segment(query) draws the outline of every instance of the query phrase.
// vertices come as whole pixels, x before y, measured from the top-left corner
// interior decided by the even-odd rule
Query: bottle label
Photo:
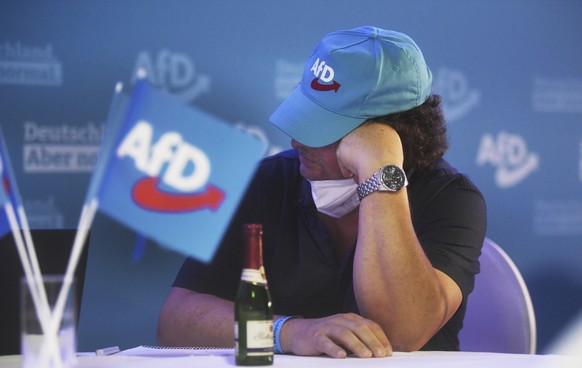
[[[247,337],[247,356],[264,356],[273,354],[274,341],[273,338],[273,322],[272,320],[265,321],[246,321]]]
[[[263,266],[259,269],[252,269],[246,268],[242,270],[241,280],[247,282],[252,283],[261,284],[265,285],[267,282]]]

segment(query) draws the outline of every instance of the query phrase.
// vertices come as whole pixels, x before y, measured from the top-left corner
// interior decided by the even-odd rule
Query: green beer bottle
[[[236,365],[250,366],[255,365],[272,365],[274,352],[273,333],[273,308],[263,265],[262,250],[262,224],[244,224],[243,231],[245,248],[244,253],[244,262],[242,274],[235,301],[235,324],[234,328],[235,344],[235,359]]]

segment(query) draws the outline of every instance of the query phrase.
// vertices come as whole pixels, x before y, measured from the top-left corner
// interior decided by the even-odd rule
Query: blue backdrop
[[[573,0],[416,1],[325,1],[182,1],[129,0],[123,1],[4,1],[0,3],[0,119],[31,225],[37,228],[64,228],[76,226],[116,81],[132,85],[138,68],[145,68],[152,83],[171,92],[177,98],[256,134],[268,145],[270,154],[289,147],[288,138],[267,123],[268,117],[299,81],[303,62],[321,37],[333,30],[371,25],[403,31],[413,37],[422,49],[435,77],[434,90],[444,97],[451,147],[446,157],[476,182],[486,196],[489,212],[489,237],[503,246],[521,270],[531,292],[538,320],[539,348],[542,352],[582,308],[582,49],[582,2]],[[79,350],[89,350],[113,344],[124,347],[154,343],[157,314],[182,257],[136,236],[133,232],[99,214],[93,227],[87,277],[79,331]]]

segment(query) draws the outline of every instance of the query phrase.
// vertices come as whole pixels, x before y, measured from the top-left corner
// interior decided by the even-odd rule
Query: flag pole
[[[39,264],[26,215],[24,210],[14,174],[11,167],[8,151],[4,140],[4,136],[0,129],[0,172],[3,181],[1,184],[1,196],[8,222],[13,235],[18,254],[22,265],[37,317],[40,323],[43,333],[46,333],[49,326],[50,312],[50,308]],[[46,336],[52,358],[55,359],[55,363],[57,367],[62,367],[56,336]],[[24,235],[24,241],[21,231],[20,226]]]
[[[76,270],[98,206],[97,196],[109,158],[110,149],[112,148],[117,126],[115,124],[122,117],[118,114],[125,114],[125,106],[121,98],[122,94],[123,84],[119,81],[115,86],[115,91],[107,121],[106,131],[102,139],[99,157],[96,163],[83,207],[82,207],[77,229],[64,277],[64,282],[57,298],[57,302],[50,318],[49,328],[51,333],[57,333],[60,322],[63,316],[65,303],[74,279],[74,274]],[[44,345],[41,349],[41,353],[47,354]]]
[[[42,279],[41,274],[35,274],[34,267],[32,267],[30,257],[35,259],[38,265],[35,252],[28,256],[26,252],[26,247],[19,229],[17,220],[13,205],[10,201],[7,201],[4,206],[6,213],[14,238],[17,250],[25,273],[25,277],[29,287],[35,310],[45,337],[43,341],[43,346],[48,345],[45,349],[49,349],[52,358],[57,367],[62,367],[62,362],[58,348],[57,339],[56,334],[49,334],[50,309],[46,293]],[[39,361],[49,363],[42,359]]]

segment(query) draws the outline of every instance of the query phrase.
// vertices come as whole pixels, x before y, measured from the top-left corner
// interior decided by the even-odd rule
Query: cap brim
[[[274,112],[269,119],[272,124],[276,126],[293,139],[304,145],[312,147],[322,147],[334,143],[342,138],[365,121],[365,119],[345,116],[334,113],[322,107],[314,102],[304,94],[300,85],[282,103]]]

